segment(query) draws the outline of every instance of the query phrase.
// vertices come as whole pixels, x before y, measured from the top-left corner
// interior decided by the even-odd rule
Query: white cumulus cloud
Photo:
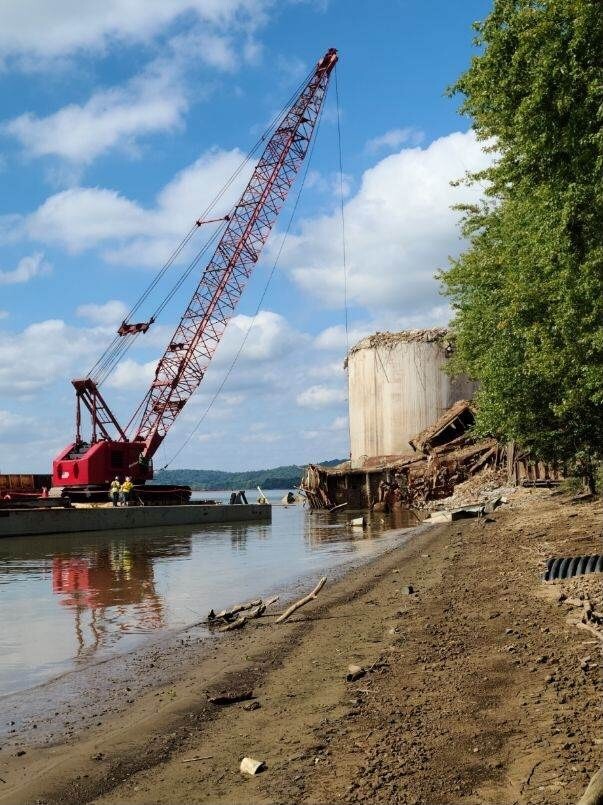
[[[271,311],[260,311],[255,319],[254,325],[237,360],[236,366],[228,384],[228,391],[220,394],[220,407],[227,401],[229,405],[240,404],[245,397],[234,392],[256,392],[277,386],[282,377],[282,372],[276,367],[309,338],[291,328],[284,317]],[[251,316],[237,315],[231,319],[206,376],[201,385],[200,392],[187,408],[187,412],[205,407],[209,401],[209,397],[218,387],[239,349],[252,320]],[[152,379],[157,363],[170,336],[173,328],[163,324],[160,338],[156,333],[151,342],[148,338],[138,345],[156,349],[156,355],[152,360],[144,361],[130,357],[123,359],[106,381],[107,386],[121,390],[136,390],[142,395]],[[122,319],[122,303],[114,300],[102,305],[84,305],[77,309],[77,313],[101,325],[113,325]]]
[[[370,334],[376,330],[372,322],[366,322],[364,323],[357,323],[346,332],[344,324],[331,325],[320,332],[314,339],[314,346],[320,350],[331,351],[336,351],[345,357],[347,346],[351,347],[365,336]]]
[[[203,60],[208,64],[221,70],[229,72],[233,72],[236,68],[238,64],[238,56],[233,42],[231,38],[223,36],[201,34],[199,37],[199,51],[202,55]]]
[[[28,418],[8,410],[4,410],[0,409],[0,433],[4,434],[17,429],[28,422],[30,422]]]
[[[158,266],[162,264],[179,239],[190,227],[244,160],[244,155],[237,149],[226,151],[212,149],[177,174],[157,195],[155,205],[147,208],[114,190],[96,187],[74,187],[52,195],[36,210],[20,222],[22,233],[35,240],[59,245],[74,253],[105,245],[105,258],[111,262]],[[212,216],[224,215],[233,205],[250,173],[250,169],[242,172],[221,199]],[[206,230],[203,226],[197,238],[202,239]]]
[[[308,388],[301,392],[297,397],[297,404],[302,407],[315,409],[328,407],[346,400],[346,393],[344,388],[329,387],[322,385],[316,385]]]
[[[423,133],[411,127],[391,129],[383,134],[369,140],[366,145],[366,151],[369,153],[376,153],[382,150],[394,150],[405,144],[417,145],[425,138]]]
[[[84,104],[69,104],[49,115],[40,117],[29,112],[21,115],[4,124],[3,131],[17,139],[29,157],[38,157],[54,155],[74,163],[87,164],[113,147],[134,148],[140,136],[181,127],[187,106],[185,94],[176,72],[164,62],[156,62],[143,73],[123,86],[95,92]]]
[[[0,270],[0,285],[20,284],[25,283],[38,276],[49,273],[51,270],[50,265],[45,261],[42,253],[36,253],[36,254],[22,258],[17,265],[15,269],[9,270]],[[4,317],[0,313],[0,318]]]
[[[106,382],[106,385],[113,388],[123,390],[134,390],[142,392],[150,383],[153,377],[157,361],[153,360],[143,363],[139,363],[133,359],[128,358],[121,361]]]
[[[99,347],[99,334],[92,330],[83,330],[69,326],[62,319],[51,319],[31,324],[19,332],[1,332],[0,337],[0,394],[7,396],[21,396],[39,392],[60,378],[67,382],[74,367],[81,373],[87,362],[97,355]]]
[[[82,188],[78,187],[62,191],[50,197],[33,213],[25,219],[24,224],[27,234],[34,239],[61,245],[72,252],[77,252],[89,247],[95,246],[107,239],[118,239],[131,236],[136,232],[146,229],[145,212],[140,206],[120,195],[117,191],[100,188]]]
[[[79,305],[76,310],[76,315],[93,323],[108,326],[112,326],[120,324],[124,319],[127,314],[128,310],[127,306],[122,301],[116,300],[110,300],[105,303],[99,304],[91,303]]]
[[[465,133],[457,132],[436,140],[424,148],[406,148],[383,159],[364,173],[359,190],[345,204],[345,215],[347,243],[347,280],[349,304],[401,316],[422,314],[443,305],[433,273],[447,265],[448,255],[457,255],[463,246],[458,230],[459,213],[451,208],[454,204],[476,201],[480,194],[479,187],[453,187],[450,182],[463,176],[467,170],[479,170],[490,163],[492,156],[484,151],[470,130]],[[343,283],[340,218],[338,212],[302,221],[298,234],[287,238],[281,261],[297,284],[323,304],[341,308],[343,300]]]
[[[101,51],[113,44],[145,43],[164,32],[177,20],[187,14],[196,23],[218,32],[237,26],[242,26],[253,29],[264,21],[269,2],[262,0],[107,0],[98,3],[93,0],[54,0],[48,3],[37,0],[19,0],[19,2],[4,2],[0,4],[0,56],[57,57],[85,51]]]
[[[268,362],[285,357],[307,339],[291,327],[283,316],[272,311],[262,310],[257,314],[250,332],[240,357],[241,362],[251,361],[255,363],[260,362]],[[231,319],[216,356],[218,366],[231,361],[237,352],[253,320],[251,316],[240,314]]]

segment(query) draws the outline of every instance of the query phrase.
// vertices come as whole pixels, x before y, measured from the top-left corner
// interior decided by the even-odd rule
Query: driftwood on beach
[[[230,631],[240,628],[249,620],[261,617],[265,612],[267,608],[279,600],[279,595],[270,598],[265,601],[258,599],[241,604],[237,604],[227,609],[222,610],[216,614],[213,609],[208,613],[207,622],[210,626],[218,626],[219,623],[223,624],[218,631]]]
[[[286,620],[297,610],[316,598],[319,592],[327,581],[326,577],[323,576],[311,593],[294,603],[277,618],[276,623],[280,623]]]
[[[280,599],[278,595],[265,600],[259,599],[242,604],[237,604],[216,614],[212,608],[208,615],[207,622],[211,627],[219,626],[218,632],[229,632],[243,628],[249,621],[264,616],[267,608]],[[276,623],[281,623],[285,621],[296,611],[316,598],[318,594],[327,581],[327,577],[322,577],[313,590],[307,595],[292,604],[276,618]]]
[[[248,603],[237,604],[216,614],[211,617],[213,610],[209,613],[208,620],[214,619],[228,619],[242,611],[249,610],[262,604],[262,599],[258,599],[247,602]]]
[[[239,629],[243,627],[247,622],[247,616],[240,616],[235,620],[219,628],[219,632],[227,632]]]

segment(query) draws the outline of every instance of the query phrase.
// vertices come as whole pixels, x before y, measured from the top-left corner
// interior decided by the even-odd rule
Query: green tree
[[[464,181],[481,183],[487,190],[482,204],[463,208],[462,230],[470,245],[440,276],[453,305],[457,349],[451,369],[466,372],[479,381],[477,430],[516,440],[541,458],[580,462],[591,469],[603,452],[603,275],[602,92],[603,14],[599,0],[494,0],[492,11],[485,21],[475,24],[477,55],[449,93],[463,95],[461,113],[471,116],[477,136],[493,154],[493,164],[483,172],[467,176]]]

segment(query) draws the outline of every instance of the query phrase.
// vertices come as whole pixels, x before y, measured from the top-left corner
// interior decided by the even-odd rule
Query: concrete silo
[[[408,440],[434,422],[448,408],[459,399],[471,399],[476,385],[464,377],[451,378],[442,369],[452,349],[445,327],[426,330],[412,330],[395,333],[377,333],[363,339],[350,350],[347,361],[349,390],[349,408],[352,467],[360,467],[370,457],[413,453]]]

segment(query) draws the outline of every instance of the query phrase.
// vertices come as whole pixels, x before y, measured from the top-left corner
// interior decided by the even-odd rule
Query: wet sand
[[[602,758],[599,641],[569,624],[558,597],[563,585],[544,585],[540,578],[547,556],[600,551],[601,504],[573,505],[547,492],[520,493],[490,518],[421,529],[412,540],[326,586],[317,600],[281,626],[267,618],[197,649],[193,633],[164,645],[154,661],[149,654],[130,668],[131,685],[123,676],[112,685],[112,705],[100,717],[73,709],[56,717],[56,733],[47,744],[20,728],[4,743],[0,757],[0,803],[192,803],[390,802],[411,803],[568,803],[576,801]],[[207,701],[212,692],[252,689],[260,708],[249,712],[239,704],[221,708]],[[253,779],[239,774],[238,765],[244,754],[266,761],[267,770]],[[348,663],[371,667],[370,673],[352,684],[344,681]],[[412,596],[403,591],[409,583],[417,590]],[[155,663],[173,672],[155,673]]]

